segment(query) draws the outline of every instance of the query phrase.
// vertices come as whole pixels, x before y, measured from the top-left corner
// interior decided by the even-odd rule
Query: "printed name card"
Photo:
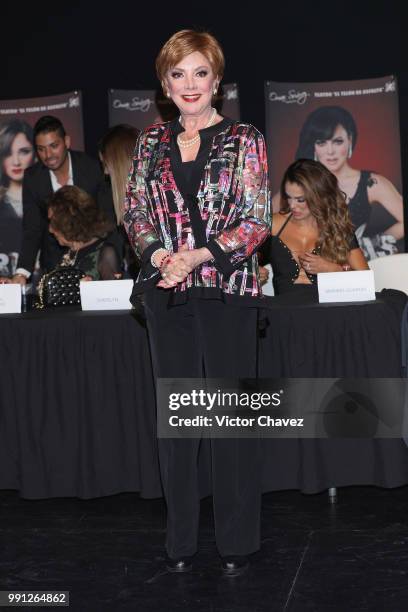
[[[131,309],[131,305],[129,301],[133,286],[133,280],[129,279],[124,280],[98,281],[80,282],[80,294],[82,310],[122,310]]]
[[[347,302],[370,301],[375,300],[375,292],[374,273],[370,270],[354,271],[328,273],[319,273],[317,276],[319,299],[319,303],[338,302]]]
[[[21,313],[21,286],[18,284],[0,284],[0,314]]]

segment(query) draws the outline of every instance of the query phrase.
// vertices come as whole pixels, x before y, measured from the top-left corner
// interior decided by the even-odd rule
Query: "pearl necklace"
[[[178,145],[182,148],[188,148],[193,146],[199,142],[200,138],[200,134],[198,132],[197,134],[194,138],[187,140],[183,140],[180,133],[177,137],[177,141]],[[212,111],[210,118],[204,129],[208,128],[209,127],[213,124],[216,117],[217,112],[215,108],[213,108]],[[181,125],[181,116],[179,120],[180,122]]]

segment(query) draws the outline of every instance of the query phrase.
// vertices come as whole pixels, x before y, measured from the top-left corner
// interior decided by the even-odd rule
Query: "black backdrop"
[[[0,36],[1,80],[1,98],[10,99],[54,94],[77,89],[83,91],[85,140],[88,153],[95,153],[97,141],[108,126],[108,108],[107,93],[109,88],[146,89],[157,87],[154,69],[154,59],[162,43],[175,31],[182,28],[196,27],[210,30],[222,42],[227,60],[225,82],[237,82],[240,89],[241,117],[264,130],[264,80],[297,82],[358,79],[396,74],[399,80],[402,141],[402,159],[405,198],[408,193],[408,19],[408,8],[405,0],[353,0],[306,0],[251,2],[203,0],[199,2],[153,2],[117,0],[111,3],[74,0],[68,2],[38,2],[30,3],[3,3],[1,9],[2,23]]]

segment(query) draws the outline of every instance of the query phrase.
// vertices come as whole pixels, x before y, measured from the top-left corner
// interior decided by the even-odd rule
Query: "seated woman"
[[[318,273],[351,270],[367,270],[368,265],[355,237],[344,194],[339,189],[336,177],[322,164],[313,160],[301,159],[292,164],[286,171],[281,184],[280,195],[281,199],[280,212],[273,214],[272,235],[268,260],[272,263],[274,274],[273,278],[275,293],[280,294],[316,285]]]
[[[48,204],[49,230],[55,237],[61,246],[65,246],[69,249],[60,262],[64,265],[72,265],[80,269],[87,276],[82,280],[113,280],[121,277],[120,262],[115,248],[106,241],[106,237],[112,229],[112,224],[98,207],[92,197],[83,190],[75,186],[64,186],[54,193]]]

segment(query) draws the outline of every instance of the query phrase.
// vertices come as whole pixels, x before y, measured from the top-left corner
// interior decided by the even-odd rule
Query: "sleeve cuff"
[[[217,270],[218,268],[227,279],[235,271],[235,267],[234,267],[226,253],[222,249],[218,243],[215,239],[211,239],[206,246],[213,256],[216,264]]]
[[[158,271],[155,267],[151,264],[151,257],[153,253],[157,250],[162,248],[166,248],[163,243],[159,239],[148,246],[144,251],[142,255],[141,263],[143,271],[149,276]]]
[[[27,270],[23,268],[17,268],[15,272],[15,274],[18,274],[24,276],[27,280],[31,275],[31,273]]]

